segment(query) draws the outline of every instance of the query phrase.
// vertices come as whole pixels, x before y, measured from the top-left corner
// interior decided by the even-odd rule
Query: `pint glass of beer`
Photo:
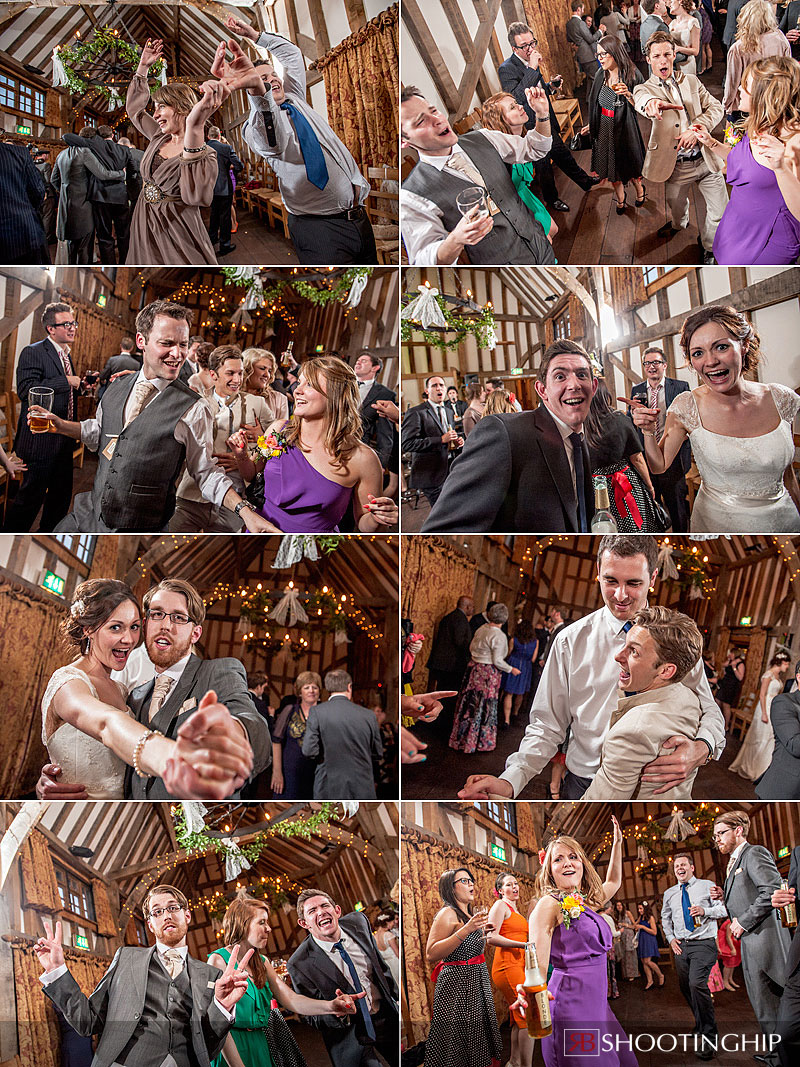
[[[52,411],[54,398],[54,389],[45,387],[34,387],[29,390],[28,397],[29,407],[37,407]],[[47,433],[50,428],[50,420],[40,415],[30,415],[29,426],[32,433]]]

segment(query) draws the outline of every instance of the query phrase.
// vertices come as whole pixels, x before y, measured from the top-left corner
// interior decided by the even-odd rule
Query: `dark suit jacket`
[[[49,338],[25,347],[21,352],[17,366],[16,389],[21,405],[14,445],[15,452],[29,464],[45,464],[66,450],[72,451],[75,443],[71,438],[58,434],[31,434],[27,422],[28,400],[30,389],[34,387],[46,387],[54,390],[53,413],[63,418],[67,418],[70,391],[76,399],[77,393],[70,385],[56,347]]]
[[[796,894],[795,900],[800,904],[800,846],[795,846],[792,851],[788,879],[788,888],[795,888]],[[786,976],[787,980],[794,975],[800,965],[800,939],[797,935],[797,927],[793,933],[787,961]]]
[[[101,1035],[91,1067],[110,1067],[134,1034],[144,1007],[149,966],[156,949],[152,947],[123,947],[118,950],[110,966],[90,997],[85,996],[69,972],[42,988],[78,1033],[88,1036],[95,1033]],[[217,968],[187,956],[187,967],[192,993],[192,1045],[201,1067],[209,1067],[210,1060],[219,1053],[231,1025],[215,1005],[213,984],[222,972]]]
[[[677,456],[666,473],[676,473],[680,470],[684,474],[690,469],[692,460],[691,446],[687,440],[682,446]],[[664,382],[666,408],[668,408],[677,395],[685,391],[689,391],[690,387],[688,383],[680,380],[665,377]],[[642,397],[647,403],[648,386],[647,382],[640,382],[631,389],[631,398]],[[640,429],[635,427],[637,435],[644,451],[644,439]],[[631,409],[628,407],[628,415],[631,416]]]
[[[256,709],[248,692],[244,667],[238,660],[231,658],[203,660],[193,655],[189,660],[180,679],[151,723],[148,718],[149,706],[153,693],[154,681],[138,686],[129,694],[128,704],[138,721],[150,726],[170,738],[175,739],[179,728],[195,709],[208,690],[215,689],[220,703],[225,705],[232,716],[240,720],[245,728],[254,754],[254,777],[271,764],[271,742],[267,725]],[[157,800],[174,799],[167,792],[161,778],[138,779],[129,766],[126,773],[125,798]]]
[[[401,451],[411,453],[412,459],[409,486],[416,489],[435,488],[443,483],[448,474],[449,467],[448,446],[442,443],[441,438],[444,432],[429,401],[425,402],[409,409],[402,419]]]
[[[62,135],[62,139],[69,147],[86,148],[105,166],[110,170],[125,172],[121,180],[105,181],[89,174],[89,199],[93,202],[120,206],[128,204],[128,179],[134,179],[139,170],[134,163],[129,149],[110,140],[97,136],[86,138],[69,132]]]
[[[396,394],[385,386],[374,380],[372,386],[362,402],[360,410],[363,428],[362,440],[376,451],[384,468],[389,470],[394,444],[395,430],[393,425],[388,419],[381,417],[372,405],[379,400],[389,400],[396,404],[397,399]]]
[[[349,980],[309,935],[289,959],[288,968],[293,987],[297,992],[316,999],[333,999],[337,988],[347,993],[356,992]],[[322,1036],[334,1067],[359,1067],[362,1061],[363,1045],[371,1044],[364,1031],[360,1015],[340,1017],[325,1015],[304,1017],[304,1022],[321,1030]],[[355,912],[342,916],[339,921],[340,928],[354,939],[365,953],[371,965],[371,976],[381,995],[381,1015],[396,1026],[398,1015],[397,988],[387,966],[378,951],[367,920],[363,914]]]
[[[39,212],[44,201],[46,189],[44,181],[26,149],[17,145],[0,143],[0,187],[3,203],[0,213],[0,254],[3,263],[13,263],[24,259],[37,249],[42,249],[42,262],[50,262],[45,257],[47,243]]]
[[[372,711],[356,704],[345,696],[335,696],[314,706],[309,715],[302,745],[303,756],[318,760],[314,784],[314,799],[339,799],[376,800],[373,765],[384,753],[376,717]]]
[[[777,800],[800,800],[800,691],[790,694],[780,693],[773,699],[770,711],[770,717],[775,738],[775,745],[770,765],[755,785],[756,794],[760,799]]]
[[[469,659],[469,647],[472,636],[469,618],[457,608],[441,619],[431,649],[427,664],[428,670],[435,673],[437,670],[453,674],[465,672]]]
[[[778,28],[785,34],[793,29],[797,29],[798,18],[800,18],[800,0],[792,0],[787,5],[785,9]],[[790,42],[791,53],[794,59],[800,58],[800,39]]]
[[[123,371],[128,370],[137,372],[141,369],[142,361],[130,353],[121,352],[109,358],[100,374],[97,398],[100,400],[108,385],[112,376]]]
[[[238,175],[244,169],[244,165],[235,153],[231,146],[210,138],[207,143],[217,153],[218,173],[213,195],[225,197],[233,195],[233,188],[230,175],[230,168],[233,167],[234,173]]]
[[[734,868],[724,882],[724,899],[730,918],[737,918],[746,931],[741,939],[742,953],[747,955],[751,965],[759,968],[779,985],[783,985],[789,940],[788,934],[782,927],[776,910],[771,905],[772,892],[781,884],[773,856],[764,846],[747,843],[738,857]]]
[[[510,93],[525,110],[528,117],[528,129],[533,130],[536,125],[536,117],[525,96],[525,88],[541,86],[547,95],[550,115],[550,127],[554,138],[560,138],[559,125],[550,101],[551,85],[542,78],[540,70],[529,67],[513,52],[498,68],[498,74],[502,91]]]
[[[484,416],[469,435],[461,455],[454,463],[440,496],[422,527],[422,532],[579,532],[577,507],[565,445],[554,421],[543,403],[536,410],[510,414]],[[588,520],[595,510],[587,446],[583,443],[584,489]]]

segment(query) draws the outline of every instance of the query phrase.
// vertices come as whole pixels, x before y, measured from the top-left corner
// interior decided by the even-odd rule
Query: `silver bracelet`
[[[140,763],[141,756],[144,746],[149,739],[155,736],[164,736],[160,731],[154,730],[149,730],[139,738],[133,751],[132,763],[133,769],[139,778],[143,779],[149,776],[141,770]]]

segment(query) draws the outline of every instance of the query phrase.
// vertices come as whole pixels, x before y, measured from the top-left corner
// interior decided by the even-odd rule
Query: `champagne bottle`
[[[603,476],[593,477],[595,496],[595,512],[591,522],[591,533],[595,534],[616,533],[618,528],[615,518],[609,509],[609,499],[607,481]]]
[[[552,1033],[552,1022],[546,980],[539,967],[535,946],[533,942],[528,942],[525,947],[525,969],[524,988],[528,1006],[526,1010],[527,1029],[530,1036],[540,1038],[548,1036]]]
[[[287,345],[286,350],[282,353],[282,357],[280,363],[281,367],[286,368],[290,368],[293,364],[292,350],[293,348],[293,340],[290,340]]]
[[[795,901],[784,906],[780,911],[782,926],[786,928],[795,928],[797,925],[797,907]],[[782,880],[781,885],[781,889],[788,890],[789,886],[787,880]]]

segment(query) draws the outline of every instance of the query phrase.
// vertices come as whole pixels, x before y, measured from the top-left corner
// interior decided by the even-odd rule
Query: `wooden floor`
[[[647,199],[642,207],[636,208],[633,203],[636,193],[632,182],[627,188],[628,208],[623,216],[617,215],[615,193],[607,182],[586,193],[554,167],[559,196],[571,207],[568,213],[556,212],[554,218],[560,230],[552,244],[555,254],[560,264],[642,264],[694,265],[702,263],[702,255],[697,243],[699,228],[705,217],[705,203],[697,189],[691,189],[689,227],[670,240],[658,237],[656,231],[668,221],[664,184],[645,182]],[[725,67],[719,42],[714,40],[714,67],[700,79],[712,95],[721,100]],[[576,159],[586,172],[591,172],[591,149],[574,153]],[[651,123],[640,115],[639,121],[645,146],[648,142]],[[585,88],[581,87],[578,93],[582,114],[586,121]]]

